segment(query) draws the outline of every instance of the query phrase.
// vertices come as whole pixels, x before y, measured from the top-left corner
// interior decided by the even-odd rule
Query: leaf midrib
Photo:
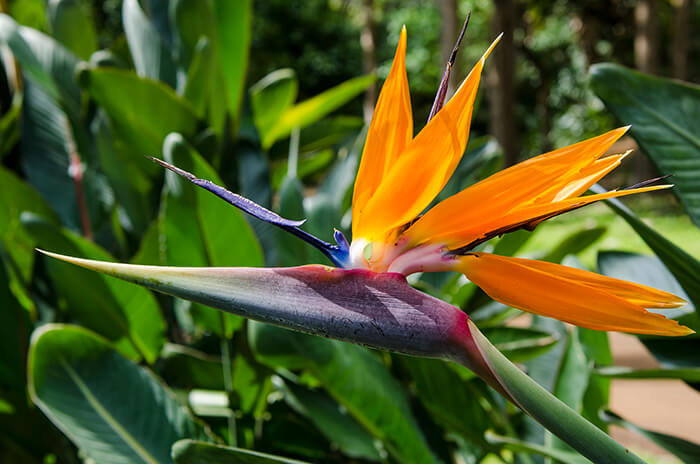
[[[673,122],[657,111],[653,110],[651,107],[628,91],[626,91],[627,96],[636,104],[637,104],[640,109],[671,129],[690,143],[696,146],[696,148],[700,149],[700,141],[687,131]]]
[[[63,357],[59,361],[72,380],[88,402],[103,419],[133,450],[137,454],[148,464],[159,464],[159,461],[149,453],[146,449],[142,447],[134,437],[123,427],[119,423],[101,404],[99,400],[94,396],[83,380],[67,361]]]

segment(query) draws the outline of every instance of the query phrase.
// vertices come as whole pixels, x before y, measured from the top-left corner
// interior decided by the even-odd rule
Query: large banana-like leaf
[[[57,426],[94,461],[105,464],[138,463],[157,464],[170,462],[170,448],[180,438],[207,438],[205,430],[162,384],[148,371],[119,354],[107,340],[83,328],[49,323],[34,332],[28,361],[29,391],[33,400],[50,419]]]
[[[700,226],[700,138],[700,87],[687,83],[656,77],[609,63],[601,63],[591,67],[591,86],[610,111],[626,124],[631,124],[631,134],[663,174],[673,174],[673,182],[676,187],[673,191],[678,197],[695,223]]]
[[[548,392],[509,361],[487,340],[465,313],[455,307],[412,288],[401,275],[360,270],[345,270],[316,265],[291,268],[192,268],[145,266],[95,261],[47,253],[51,256],[166,293],[209,305],[253,319],[313,334],[406,354],[450,360],[467,366],[507,398],[584,456],[597,463],[638,463],[642,461]]]

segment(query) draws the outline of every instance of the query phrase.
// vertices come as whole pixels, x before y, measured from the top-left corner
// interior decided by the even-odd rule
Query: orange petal
[[[512,231],[522,227],[529,227],[530,229],[544,220],[601,200],[663,189],[672,187],[672,185],[662,185],[609,192],[572,198],[556,202],[532,205],[511,212],[499,217],[486,217],[457,231],[435,233],[429,240],[434,243],[440,243],[452,249],[472,243],[486,237],[491,237]],[[407,234],[411,233],[410,229]]]
[[[481,236],[495,229],[486,225],[494,222],[499,223],[496,228],[507,224],[498,220],[512,212],[536,204],[544,204],[572,197],[581,193],[619,164],[621,156],[599,159],[628,128],[614,130],[597,137],[532,158],[493,175],[436,205],[411,227],[406,233],[417,244],[433,241],[436,236],[449,238],[452,245],[458,242],[467,243],[474,235]]]
[[[504,304],[536,314],[554,318],[579,326],[598,330],[619,331],[646,334],[675,336],[693,333],[690,329],[660,315],[646,311],[637,301],[659,300],[666,293],[628,282],[619,285],[616,280],[601,276],[593,277],[586,273],[555,264],[498,256],[486,253],[471,253],[460,258],[455,268],[462,272],[492,298]],[[672,295],[667,302],[672,305],[678,303],[680,299]],[[577,279],[585,275],[583,280]]]
[[[439,192],[448,180],[462,156],[468,139],[472,110],[485,60],[499,39],[496,39],[470,73],[454,96],[407,146],[387,175],[364,209],[360,211],[361,217],[353,231],[353,237],[362,237],[371,241],[380,240],[392,229],[401,226],[417,217],[428,205]]]
[[[368,132],[354,189],[353,198],[353,231],[357,230],[356,225],[368,200],[373,195],[384,176],[400,155],[413,136],[413,124],[410,97],[405,65],[407,35],[405,25],[402,29],[391,70],[381,90]]]

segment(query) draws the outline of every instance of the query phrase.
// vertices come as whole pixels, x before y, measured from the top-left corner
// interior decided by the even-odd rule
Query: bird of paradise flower
[[[340,231],[335,231],[336,244],[328,244],[299,228],[305,222],[286,219],[228,190],[155,158],[156,162],[250,214],[283,229],[320,249],[338,268],[316,265],[287,268],[178,268],[101,262],[43,252],[50,256],[168,293],[248,317],[301,331],[403,353],[451,360],[468,366],[508,398],[593,461],[636,462],[636,458],[553,397],[512,365],[486,340],[466,314],[459,309],[410,287],[404,277],[416,272],[459,271],[494,299],[515,308],[593,329],[661,335],[686,335],[694,331],[645,308],[673,308],[686,304],[681,298],[660,290],[548,262],[493,255],[475,248],[490,239],[519,229],[533,229],[542,221],[600,200],[667,188],[671,185],[650,186],[646,182],[630,188],[582,196],[596,182],[620,164],[626,154],[604,156],[610,147],[627,131],[626,127],[527,160],[485,179],[425,211],[445,185],[465,152],[473,107],[484,64],[500,37],[488,48],[451,99],[443,106],[447,78],[443,79],[427,124],[414,138],[411,106],[405,64],[407,33],[403,27],[390,73],[382,88],[368,132],[352,198],[352,243],[348,242]]]

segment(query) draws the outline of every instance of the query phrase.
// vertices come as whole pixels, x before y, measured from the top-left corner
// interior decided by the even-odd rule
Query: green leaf
[[[298,81],[293,70],[288,68],[284,68],[272,72],[263,77],[260,81],[252,85],[249,91],[250,93],[251,105],[255,124],[263,140],[267,133],[271,131],[287,109],[292,106],[296,100],[298,91]]]
[[[383,441],[390,454],[399,462],[435,462],[435,458],[430,451],[412,414],[408,402],[400,384],[391,375],[386,367],[369,350],[357,346],[297,333],[260,323],[249,323],[249,343],[260,361],[273,367],[285,367],[289,369],[305,368],[314,375],[337,402],[346,408],[350,414],[374,436]]]
[[[229,112],[236,121],[240,112],[248,64],[249,49],[251,41],[251,34],[253,9],[251,0],[243,0],[232,2],[228,0],[213,0],[213,10],[216,14],[218,41],[220,45],[220,67],[224,82],[225,95]]]
[[[607,431],[607,425],[599,418],[599,411],[609,403],[610,389],[611,382],[610,379],[594,375],[590,377],[588,387],[584,395],[582,415],[594,424],[603,430]],[[609,337],[607,332],[579,328],[578,332],[585,352],[588,359],[592,361],[596,367],[608,366],[613,363],[613,359],[609,341]]]
[[[22,309],[10,291],[8,275],[0,260],[0,309],[0,347],[0,394],[0,404],[3,400],[1,396],[9,389],[17,391],[23,391],[25,387],[24,372],[24,355],[28,333],[28,320],[26,312]],[[0,415],[12,412],[12,404],[0,405]]]
[[[465,380],[443,360],[408,357],[400,357],[401,366],[408,370],[414,382],[414,386],[417,396],[436,422],[449,431],[454,432],[476,443],[483,443],[483,435],[490,426],[487,413],[482,405],[483,398],[476,383],[472,382],[473,378]]]
[[[211,43],[206,37],[202,37],[198,43],[194,50],[193,58],[187,73],[186,83],[182,95],[193,107],[200,118],[204,118],[206,114],[209,98],[212,90],[210,84],[215,62]]]
[[[613,64],[603,63],[595,65],[591,68],[591,85],[594,91],[603,101],[608,109],[626,124],[632,124],[631,134],[663,174],[673,174],[674,191],[697,226],[700,226],[700,181],[697,174],[700,169],[700,87],[678,81],[651,76]]]
[[[240,211],[209,192],[168,171],[166,175],[165,192],[160,215],[160,229],[163,240],[160,246],[166,257],[166,263],[170,265],[205,266],[263,266],[262,250],[250,227]],[[207,179],[219,185],[224,185],[218,175],[194,149],[187,144],[179,134],[173,133],[166,138],[163,148],[165,160],[202,178]],[[229,337],[243,322],[239,317],[225,313],[225,328],[221,327],[220,314],[213,310],[195,307],[194,311],[198,324],[223,336]]]
[[[48,2],[47,13],[53,37],[55,38],[83,60],[88,60],[93,52],[98,49],[97,35],[90,9],[91,5],[85,1],[77,0],[53,0]]]
[[[135,69],[139,76],[162,82],[171,87],[175,87],[175,67],[169,50],[164,43],[162,38],[139,4],[138,0],[124,0],[122,11],[123,24],[129,49],[133,60]],[[136,102],[146,105],[143,101]]]
[[[81,97],[79,88],[75,80],[75,70],[79,59],[70,51],[51,37],[33,29],[19,26],[9,17],[0,12],[0,43],[5,42],[22,66],[23,71],[43,90],[54,103],[58,105],[74,119],[78,119],[81,113]]]
[[[632,227],[654,252],[676,279],[696,308],[700,307],[700,279],[695,278],[700,274],[700,262],[656,231],[645,223],[620,201],[613,198],[604,201]],[[605,190],[596,184],[590,189],[596,193],[600,193]]]
[[[0,241],[4,252],[11,261],[11,265],[8,264],[10,283],[13,293],[22,292],[18,287],[24,287],[30,281],[35,255],[34,248],[36,244],[26,232],[20,220],[21,213],[30,212],[42,217],[49,222],[57,224],[58,219],[51,209],[37,192],[13,173],[0,166]]]
[[[681,461],[687,464],[697,463],[700,459],[700,445],[689,441],[665,434],[648,430],[631,423],[610,411],[606,411],[601,415],[608,423],[617,425],[639,433],[678,457]]]
[[[218,42],[216,18],[210,1],[192,0],[172,0],[169,6],[170,23],[174,26],[178,59],[182,67],[187,68],[191,63],[196,48],[203,37],[218,51]]]
[[[342,410],[338,403],[323,393],[309,390],[290,382],[284,382],[279,379],[277,388],[284,392],[285,400],[294,410],[308,418],[330,442],[347,456],[354,458],[364,459],[372,461],[380,461],[381,457],[374,443],[374,438],[351,417],[347,411]]]
[[[121,222],[134,236],[143,236],[151,220],[155,206],[153,191],[157,186],[152,174],[155,167],[140,153],[132,149],[120,138],[115,136],[110,126],[108,117],[102,110],[95,116],[92,127],[101,169],[114,192],[115,197],[122,213],[128,215],[128,221]]]
[[[0,115],[0,161],[13,150],[20,138],[20,125],[23,94],[18,92],[13,95],[9,108],[7,108],[4,114]]]
[[[559,333],[529,328],[499,326],[497,327],[485,327],[481,330],[487,338],[509,359],[514,362],[521,362],[541,355],[549,350],[557,344],[560,338]]]
[[[217,134],[222,134],[225,125],[227,100],[221,58],[222,52],[215,15],[210,1],[190,0],[180,0],[170,3],[170,21],[175,27],[175,44],[180,66],[188,70],[183,89],[182,82],[179,83],[180,92],[195,107],[200,118],[207,117],[210,125]]]
[[[690,368],[678,368],[640,369],[618,366],[608,366],[595,369],[594,373],[600,376],[612,378],[633,379],[678,379],[693,383],[700,383],[700,367]]]
[[[504,357],[476,328],[469,320],[470,330],[480,355],[506,395],[521,409],[530,415],[551,432],[593,462],[608,463],[643,463],[640,459],[592,424],[544,389]]]
[[[159,358],[159,373],[170,387],[189,389],[194,388],[210,390],[225,390],[221,358],[217,357],[186,346],[166,343]]]
[[[374,82],[375,77],[370,75],[351,79],[318,95],[296,105],[286,110],[267,134],[261,134],[262,148],[269,149],[275,141],[287,136],[296,128],[303,128],[319,120],[340,107],[361,93]]]
[[[32,399],[53,422],[80,448],[91,458],[100,463],[122,463],[126,462],[154,464],[171,462],[170,451],[172,444],[180,438],[206,438],[204,430],[175,398],[152,374],[116,352],[106,340],[81,327],[48,324],[35,331],[32,338],[28,362],[30,395]]]
[[[63,223],[72,230],[78,231],[82,228],[74,179],[71,174],[71,150],[75,148],[76,129],[70,122],[68,116],[58,104],[54,101],[37,85],[27,78],[25,82],[24,106],[22,116],[23,134],[21,163],[28,182],[35,188],[58,215]],[[83,186],[90,223],[95,224],[105,208],[101,175],[90,165],[83,171]]]
[[[54,260],[46,261],[49,274],[61,297],[65,299],[67,310],[71,317],[109,339],[119,341],[118,346],[128,355],[133,356],[133,349],[149,363],[154,363],[164,342],[165,322],[155,298],[150,291],[112,279],[106,279],[98,274],[87,272]],[[88,240],[35,218],[24,215],[23,221],[33,240],[42,247],[77,255],[109,260],[113,259],[105,250]]]
[[[43,65],[35,55],[32,49],[20,33],[20,26],[9,16],[0,12],[0,42],[8,46],[17,60],[21,63],[24,71],[35,80],[36,83],[44,88],[46,92],[55,99],[59,99],[59,91],[56,84],[48,71],[44,69]]]
[[[334,151],[330,149],[320,151],[311,153],[301,156],[298,162],[297,171],[297,175],[300,180],[312,176],[330,165],[334,161],[335,157]],[[288,173],[288,164],[285,162],[276,165],[272,172],[271,181],[273,189],[279,189],[283,180]]]
[[[492,432],[487,432],[486,438],[489,443],[519,453],[525,453],[541,455],[552,459],[556,462],[564,464],[589,464],[591,461],[573,452],[564,451],[527,442],[511,438],[498,435]]]
[[[99,104],[109,116],[114,132],[125,139],[133,150],[140,156],[160,154],[163,141],[169,132],[178,132],[188,137],[193,136],[197,125],[197,118],[194,110],[188,102],[177,96],[173,90],[159,82],[140,77],[130,71],[108,68],[83,68],[79,74],[80,84]],[[159,172],[154,164],[150,172]]]
[[[180,440],[173,445],[172,450],[172,454],[175,464],[305,464],[301,461],[299,461],[245,449],[229,447],[219,446],[208,443],[189,440]]]
[[[607,230],[606,227],[593,227],[595,228],[584,229],[573,233],[562,240],[543,257],[542,260],[560,264],[567,255],[574,255],[583,251],[601,238]]]
[[[297,177],[286,176],[283,180],[278,192],[280,200],[279,214],[283,217],[298,220],[305,218],[305,213],[303,205],[303,185]],[[276,231],[279,247],[279,264],[283,266],[290,266],[308,264],[311,251],[309,246],[298,238],[283,230]]]
[[[581,412],[585,393],[588,386],[591,373],[591,364],[585,354],[579,338],[578,328],[574,327],[568,332],[567,343],[561,363],[559,366],[553,390],[553,394],[576,412]],[[551,447],[563,450],[568,450],[572,449],[559,439],[548,433],[545,436],[545,443]]]

